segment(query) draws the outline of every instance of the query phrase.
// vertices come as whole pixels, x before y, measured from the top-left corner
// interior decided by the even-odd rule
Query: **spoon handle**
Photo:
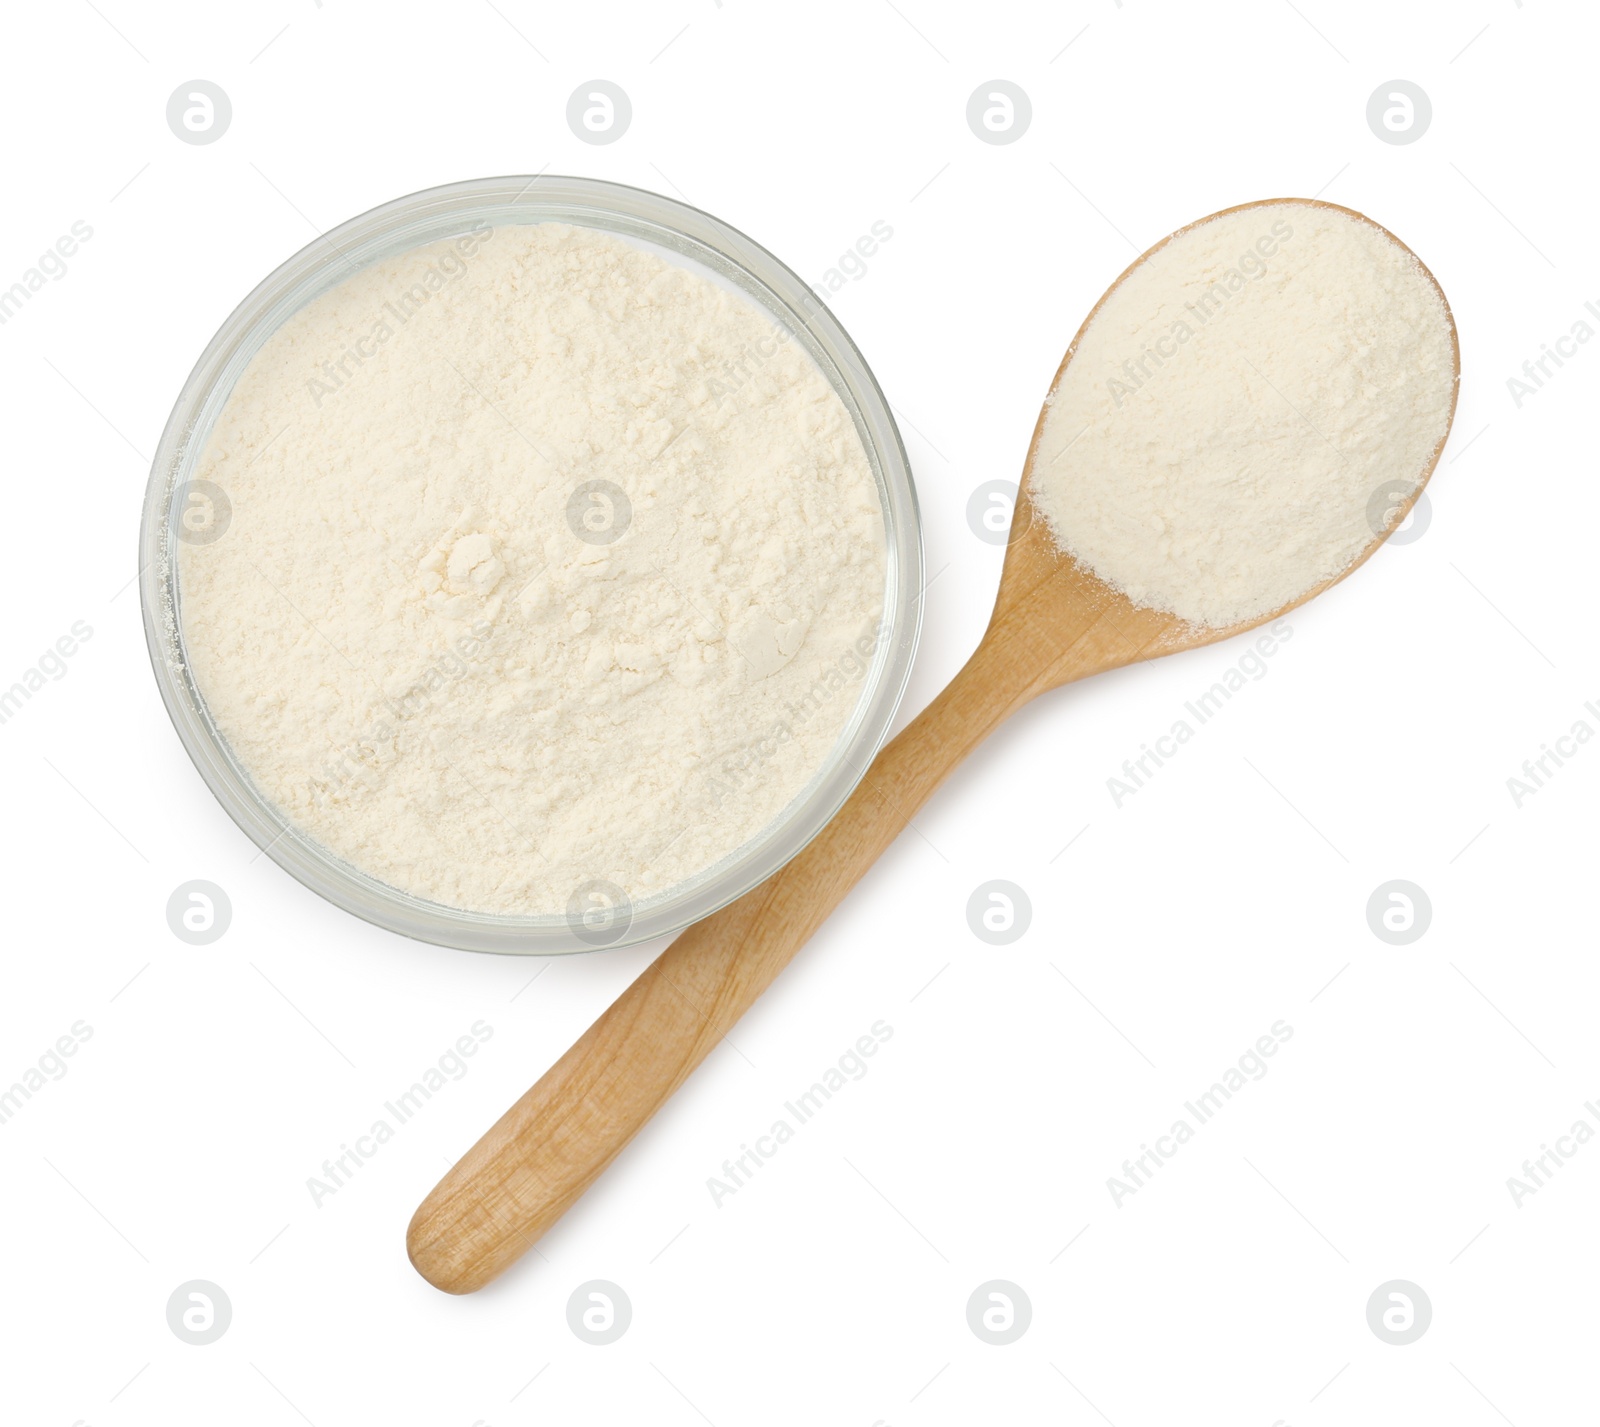
[[[1019,685],[1012,660],[987,639],[951,684],[880,753],[846,804],[810,844],[765,883],[679,935],[528,1092],[505,1113],[433,1189],[411,1220],[406,1241],[411,1262],[426,1280],[448,1293],[469,1293],[491,1281],[533,1245],[582,1194],[727,1033],[896,837],[944,779],[1034,689]]]

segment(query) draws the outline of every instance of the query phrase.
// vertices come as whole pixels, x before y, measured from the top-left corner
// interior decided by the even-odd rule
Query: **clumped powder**
[[[286,321],[242,373],[193,475],[224,490],[232,513],[220,536],[180,543],[181,617],[193,675],[219,727],[263,793],[318,842],[376,878],[433,901],[490,914],[567,913],[579,888],[606,880],[637,902],[699,873],[769,825],[824,763],[854,709],[879,633],[887,554],[878,490],[849,413],[797,340],[741,296],[646,249],[595,231],[541,223],[475,232],[365,267]]]
[[[1455,396],[1453,328],[1438,289],[1413,256],[1376,225],[1338,210],[1306,204],[1269,204],[1242,209],[1186,230],[1138,266],[1106,299],[1083,333],[1048,410],[1033,467],[1032,494],[1059,545],[1132,600],[1204,626],[1221,627],[1265,616],[1347,569],[1383,526],[1403,490],[1423,479],[1448,428]]]

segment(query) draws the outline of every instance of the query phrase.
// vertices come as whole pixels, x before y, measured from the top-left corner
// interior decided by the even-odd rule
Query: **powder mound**
[[[223,539],[178,547],[182,627],[193,675],[216,723],[264,795],[316,841],[380,881],[451,907],[496,914],[565,914],[582,888],[608,881],[636,903],[704,871],[770,825],[824,764],[855,708],[879,631],[888,555],[876,482],[848,411],[793,335],[740,295],[641,246],[592,230],[543,223],[473,232],[366,266],[300,310],[269,338],[237,381],[193,475],[227,491],[233,518]]]
[[[1188,228],[1139,265],[1107,297],[1080,337],[1049,407],[1033,465],[1032,494],[1058,545],[1132,600],[1213,628],[1266,616],[1350,567],[1400,502],[1391,495],[1422,481],[1448,429],[1455,396],[1453,329],[1441,294],[1414,257],[1376,225],[1335,209],[1306,204],[1263,204]]]

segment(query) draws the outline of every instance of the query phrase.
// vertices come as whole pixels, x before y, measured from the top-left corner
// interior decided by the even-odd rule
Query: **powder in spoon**
[[[592,230],[542,223],[475,232],[371,264],[298,311],[265,343],[236,383],[194,474],[227,492],[232,518],[220,538],[179,544],[182,624],[193,676],[218,726],[264,795],[315,840],[378,880],[448,906],[497,914],[565,913],[576,889],[599,878],[637,902],[697,875],[770,825],[825,762],[852,714],[877,637],[888,560],[877,486],[849,412],[799,342],[743,297],[638,245]]]
[[[1423,480],[1448,429],[1455,398],[1454,334],[1443,296],[1416,258],[1377,225],[1341,210],[1306,203],[1249,206],[1185,229],[1135,267],[1107,296],[1081,332],[1044,420],[1030,490],[1058,545],[1136,603],[1170,612],[1200,626],[1221,627],[1265,616],[1347,569],[1370,543],[1398,502],[1391,494]]]

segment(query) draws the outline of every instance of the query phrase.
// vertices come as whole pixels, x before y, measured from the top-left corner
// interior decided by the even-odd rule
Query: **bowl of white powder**
[[[885,398],[850,338],[804,282],[752,240],[703,212],[643,191],[583,178],[486,179],[425,191],[374,209],[321,237],[260,283],[210,342],[179,397],[155,457],[140,536],[145,630],[160,691],[184,746],[223,807],[277,864],[330,901],[382,927],[443,945],[498,952],[555,953],[631,943],[680,930],[755,886],[802,848],[846,799],[883,739],[908,676],[917,632],[922,568],[916,501],[906,457]]]

